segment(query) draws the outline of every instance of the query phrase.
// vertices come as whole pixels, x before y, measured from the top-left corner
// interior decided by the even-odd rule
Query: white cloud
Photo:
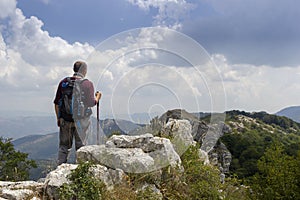
[[[193,9],[196,6],[184,0],[131,0],[126,0],[130,3],[137,6],[141,9],[147,11],[148,11],[152,8],[153,8],[157,9],[158,14],[154,17],[154,20],[153,25],[164,26],[175,29],[180,29],[182,25],[181,24],[181,20],[186,17],[189,11]]]
[[[154,105],[166,109],[182,106],[189,111],[208,111],[221,109],[226,100],[228,109],[257,110],[265,110],[274,112],[285,106],[298,104],[300,85],[299,81],[300,67],[285,67],[275,68],[265,65],[257,66],[249,64],[230,64],[225,56],[220,54],[213,55],[213,60],[217,64],[218,69],[208,60],[206,52],[199,53],[198,49],[189,48],[195,43],[189,43],[182,33],[180,37],[173,32],[162,29],[139,29],[124,37],[116,36],[101,45],[97,50],[88,44],[77,43],[70,44],[60,37],[52,37],[47,31],[43,30],[43,22],[36,17],[26,18],[20,9],[14,8],[13,12],[5,15],[8,22],[5,28],[6,34],[1,28],[0,41],[0,72],[1,108],[21,109],[20,105],[27,110],[43,110],[49,112],[53,110],[52,102],[55,90],[59,80],[72,73],[72,63],[78,59],[87,59],[89,67],[88,77],[95,82],[95,88],[103,91],[102,107],[104,113],[115,112],[121,114],[128,112],[141,112],[151,110]],[[183,7],[190,9],[190,4],[185,1],[139,1],[127,0],[145,10],[157,7],[158,13],[155,19],[157,24],[163,25],[167,18],[179,23],[181,16],[185,15],[185,11],[179,11]],[[218,108],[211,108],[214,101],[224,103]],[[223,99],[223,84],[226,91],[227,99]],[[25,98],[23,101],[17,98]],[[187,63],[185,59],[192,62]],[[199,59],[204,61],[198,63]],[[17,100],[11,102],[12,98]],[[100,79],[97,85],[96,80]]]
[[[204,110],[209,112],[213,109],[218,110],[224,110],[224,91],[222,91],[222,83],[216,69],[203,48],[198,45],[191,39],[175,31],[164,28],[146,28],[131,31],[127,33],[123,33],[107,40],[104,44],[100,45],[94,53],[89,58],[90,65],[94,68],[98,68],[101,75],[97,87],[103,91],[102,106],[104,113],[114,112],[114,114],[123,114],[129,112],[144,112],[150,109],[155,105],[165,109],[169,109],[182,107],[190,111]],[[220,106],[212,105],[214,102],[222,104]],[[220,98],[219,101],[210,99],[215,97]],[[107,50],[100,47],[108,48]]]
[[[32,110],[36,110],[41,108],[48,112],[52,110],[52,102],[58,82],[64,77],[72,74],[72,66],[74,61],[78,59],[86,59],[89,54],[95,49],[88,44],[75,43],[71,44],[59,37],[51,37],[48,32],[42,29],[44,23],[36,17],[26,18],[20,9],[10,6],[11,10],[6,16],[6,21],[0,30],[0,84],[2,108],[6,108]],[[25,97],[32,100],[23,101],[29,104],[15,105],[11,100],[14,95],[20,95],[20,99]],[[46,96],[49,102],[43,102]],[[11,4],[8,2],[6,7]]]
[[[89,53],[93,51],[93,47],[89,46],[88,44],[84,44],[78,43],[70,44],[61,38],[59,37],[51,37],[47,31],[42,30],[43,22],[33,16],[29,18],[25,18],[21,10],[16,8],[16,13],[12,17],[9,29],[10,31],[10,35],[7,39],[9,47],[13,49],[21,54],[23,59],[28,63],[34,65],[47,66],[55,64],[65,64],[71,59],[73,60],[79,57],[85,58]]]
[[[282,66],[284,67],[275,68],[271,66],[264,65],[258,66],[246,64],[229,64],[223,55],[214,55],[213,57],[219,68],[221,73],[224,78],[224,85],[227,95],[228,109],[238,109],[252,111],[258,111],[263,110],[269,112],[275,112],[285,107],[299,104],[300,94],[297,92],[300,88],[300,80],[299,78],[300,66],[296,67]]]
[[[3,18],[5,18],[9,16],[14,13],[16,6],[16,0],[1,0],[0,3],[0,19]]]

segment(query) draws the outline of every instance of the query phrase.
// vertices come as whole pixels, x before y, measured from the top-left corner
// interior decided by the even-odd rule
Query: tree
[[[284,146],[278,143],[274,143],[267,149],[264,155],[258,162],[258,173],[254,177],[252,185],[252,188],[257,199],[300,199],[300,160],[300,152],[298,152],[298,157],[288,156],[284,151]]]
[[[15,150],[13,145],[11,142],[12,139],[5,139],[1,137],[0,138],[0,180],[5,181],[20,181],[25,180],[29,178],[29,171],[31,168],[35,168],[37,167],[35,161],[33,160],[28,159],[28,154],[20,152]]]

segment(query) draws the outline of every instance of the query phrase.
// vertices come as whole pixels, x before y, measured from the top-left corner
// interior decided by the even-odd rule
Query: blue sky
[[[298,1],[292,0],[283,1],[281,0],[274,1],[270,0],[256,1],[235,1],[229,0],[220,2],[215,0],[210,1],[202,0],[196,0],[192,1],[185,1],[193,6],[188,11],[178,16],[183,27],[180,31],[195,39],[211,53],[222,53],[233,62],[238,62],[258,64],[267,64],[275,66],[290,65],[297,66],[300,61],[299,54],[300,37],[299,39],[300,27],[296,25],[300,18],[299,5]],[[147,9],[139,8],[139,1],[133,1],[136,5],[125,0],[119,0],[103,1],[91,0],[87,2],[82,0],[69,0],[65,1],[51,0],[47,1],[35,0],[19,0],[17,6],[21,9],[26,17],[37,16],[44,24],[43,29],[48,31],[51,36],[59,36],[71,43],[78,42],[86,42],[95,45],[114,34],[134,28],[147,27],[158,24],[153,19],[159,12],[157,6],[151,6]],[[172,19],[164,19],[171,22],[168,26],[172,24]]]
[[[209,77],[202,83],[189,67],[181,66],[182,62],[177,62],[170,57],[157,52],[144,51],[121,59],[112,68],[90,69],[89,78],[94,82],[96,88],[105,92],[102,102],[103,112],[110,116],[111,110],[121,115],[129,111],[118,106],[112,109],[113,92],[118,91],[117,84],[122,83],[122,90],[116,95],[119,100],[116,104],[124,102],[124,107],[130,108],[130,112],[145,112],[156,111],[161,112],[177,106],[167,92],[161,88],[153,91],[158,85],[166,85],[179,101],[189,111],[211,111],[213,98],[206,95],[220,86],[224,89],[223,110],[236,109],[251,111],[264,110],[268,112],[275,112],[285,107],[299,104],[300,60],[300,2],[295,0],[185,0],[86,0],[0,0],[0,86],[1,110],[20,110],[53,113],[52,102],[56,86],[60,79],[72,73],[71,66],[76,59],[83,59],[92,62],[88,57],[100,48],[103,64],[109,64],[108,55],[121,55],[125,52],[121,42],[112,48],[111,43],[103,49],[104,40],[112,42],[111,36],[119,35],[121,39],[126,32],[135,29],[136,37],[129,41],[128,38],[121,41],[127,45],[144,45],[150,43],[154,48],[164,44],[169,48],[173,42],[166,39],[160,41],[155,32],[143,31],[142,27],[164,27],[182,34],[191,40],[202,45],[217,66],[216,72],[221,76],[220,80],[214,79],[210,71],[203,70],[203,77]],[[145,63],[145,60],[164,63],[165,68],[145,66],[138,70],[136,85],[123,78],[132,69],[126,65],[137,63]],[[128,103],[134,98],[129,98],[126,92],[144,85],[145,91],[140,91],[141,97],[135,96],[136,100],[134,106]],[[189,92],[195,94],[200,107],[190,101]],[[180,73],[184,83],[178,88],[178,76],[170,71]],[[149,90],[153,92],[153,97],[141,95]],[[168,82],[160,83],[159,76],[164,76]],[[155,88],[148,87],[148,82],[155,82]],[[132,79],[136,71],[127,77]],[[185,47],[178,44],[178,48]],[[207,89],[203,86],[205,81]]]
[[[62,1],[54,0],[47,3],[37,0],[31,0],[29,1],[23,0],[18,1],[18,5],[27,17],[36,16],[44,22],[44,29],[48,31],[51,36],[59,36],[71,43],[76,42],[87,42],[91,44],[96,45],[110,36],[129,29],[152,25],[152,18],[151,11],[145,12],[139,9],[127,2],[122,0],[100,1],[95,0],[87,1],[70,0]]]

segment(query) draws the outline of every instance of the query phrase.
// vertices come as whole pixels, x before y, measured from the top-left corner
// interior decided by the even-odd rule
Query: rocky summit
[[[177,109],[169,111],[160,117],[152,120],[151,124],[146,126],[127,135],[112,135],[103,145],[96,145],[84,146],[77,151],[77,163],[89,161],[95,164],[91,171],[94,177],[103,181],[108,190],[114,188],[114,185],[126,182],[128,174],[142,174],[153,173],[157,176],[162,176],[162,169],[168,166],[173,170],[180,172],[184,171],[181,161],[181,155],[192,145],[200,144],[199,157],[207,164],[212,164],[218,166],[220,171],[220,176],[224,178],[224,173],[228,172],[231,159],[231,155],[224,144],[216,141],[226,132],[231,130],[224,123],[212,124],[205,123],[186,111]],[[66,164],[62,164],[48,174],[46,178],[37,182],[32,181],[18,182],[0,182],[0,199],[59,199],[58,189],[65,183],[69,183],[68,176],[72,171],[77,168],[78,164]],[[141,188],[147,187],[156,192],[161,199],[161,195],[155,185],[147,186],[146,182]]]

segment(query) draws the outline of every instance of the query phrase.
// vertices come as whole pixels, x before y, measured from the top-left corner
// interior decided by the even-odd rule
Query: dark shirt
[[[92,106],[96,105],[96,100],[94,94],[94,87],[92,82],[86,79],[86,80],[83,81],[81,85],[84,92],[86,98],[85,105],[89,107],[94,107]],[[56,95],[54,100],[54,104],[59,105],[59,102],[62,96],[62,83],[67,82],[67,77],[60,81],[60,82],[57,89]],[[71,77],[72,80],[76,79],[80,79],[79,78],[72,76],[74,77]]]

